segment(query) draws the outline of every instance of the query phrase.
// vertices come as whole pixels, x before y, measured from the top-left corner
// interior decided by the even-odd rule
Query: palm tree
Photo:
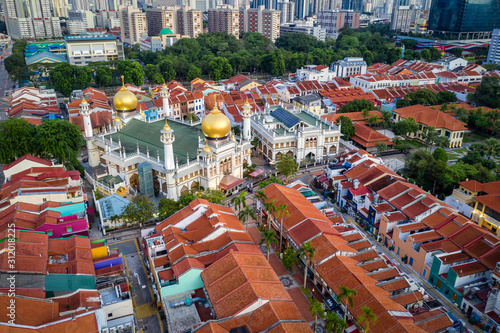
[[[282,252],[282,248],[283,230],[283,217],[286,216],[290,216],[290,215],[287,209],[287,204],[279,204],[281,205],[277,208],[276,209],[276,217],[279,218],[281,217],[280,228],[280,244],[279,249],[280,253]]]
[[[248,230],[248,226],[246,222],[247,222],[249,218],[256,220],[256,215],[255,210],[251,207],[246,205],[244,209],[239,211],[238,216],[238,217],[241,221],[245,223],[246,230],[247,228]]]
[[[275,213],[276,209],[275,202],[277,201],[274,199],[270,200],[272,201],[266,202],[264,203],[268,216],[267,215],[268,229],[270,230],[271,228],[270,215]]]
[[[306,288],[307,276],[307,270],[308,266],[307,263],[307,258],[309,258],[311,262],[317,251],[316,249],[312,247],[310,242],[308,242],[303,244],[299,251],[300,258],[304,260],[305,269],[304,267],[304,289]]]
[[[265,241],[266,245],[266,255],[268,262],[269,260],[269,255],[271,244],[272,243],[277,244],[277,241],[275,237],[276,233],[274,230],[262,230],[261,233],[261,237],[262,237],[259,243],[259,245],[262,245]]]
[[[486,146],[485,153],[488,157],[488,159],[491,159],[491,156],[496,156],[499,154],[500,150],[500,143],[497,139],[493,138],[489,138],[484,141],[484,142]]]
[[[352,289],[350,289],[342,285],[340,287],[339,285],[340,292],[337,296],[337,300],[342,303],[342,302],[345,298],[346,300],[344,315],[344,321],[347,322],[347,309],[348,311],[347,303],[352,309],[353,305],[353,297],[357,296],[357,291]]]
[[[337,313],[333,311],[327,310],[327,312],[325,316],[324,315],[325,325],[325,329],[327,333],[339,333],[343,331],[343,330],[347,328],[347,324]]]
[[[236,209],[237,207],[239,212],[240,211],[242,207],[246,207],[246,192],[240,192],[240,194],[239,195],[232,198],[231,201],[235,206]]]
[[[314,316],[315,320],[314,332],[316,332],[317,326],[317,322],[318,316],[320,316],[322,315],[324,311],[323,304],[318,301],[318,300],[313,297],[315,296],[311,296],[311,305],[309,309],[309,310],[313,316]]]
[[[368,332],[368,329],[371,323],[375,323],[377,321],[377,317],[376,316],[373,312],[371,308],[365,306],[365,307],[362,308],[363,313],[358,317],[358,324],[363,327],[362,328],[364,332]]]
[[[194,122],[198,121],[198,117],[193,113],[190,113],[186,116],[185,121],[190,122],[190,121]]]
[[[266,199],[267,201],[267,196],[263,190],[261,190],[255,193],[255,199],[258,199],[264,206]],[[262,208],[259,208],[259,223],[262,223]]]

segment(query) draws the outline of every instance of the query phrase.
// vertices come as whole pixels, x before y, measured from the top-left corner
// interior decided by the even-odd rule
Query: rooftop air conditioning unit
[[[105,329],[102,329],[101,333],[108,333],[109,332],[108,328],[103,328]]]

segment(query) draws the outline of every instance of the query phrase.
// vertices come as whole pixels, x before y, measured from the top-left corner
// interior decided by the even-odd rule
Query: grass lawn
[[[465,143],[472,142],[483,141],[491,137],[486,134],[478,132],[472,132],[472,133],[464,135],[463,142],[467,142]]]
[[[453,150],[454,153],[465,154],[468,152],[468,149],[464,148],[461,148]]]
[[[448,153],[447,152],[448,160],[458,160],[459,157],[462,157],[456,154]]]
[[[398,144],[396,149],[416,148],[419,148],[426,147],[426,145],[418,141],[408,140],[402,140],[400,144]]]

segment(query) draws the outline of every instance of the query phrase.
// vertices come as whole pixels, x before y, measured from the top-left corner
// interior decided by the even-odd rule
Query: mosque
[[[83,98],[79,111],[84,120],[84,129],[90,167],[105,166],[109,175],[120,177],[127,187],[138,189],[140,193],[150,196],[157,192],[161,192],[168,198],[176,200],[182,195],[193,189],[221,189],[227,192],[242,181],[244,163],[251,164],[251,143],[250,118],[252,114],[252,107],[247,101],[243,108],[243,127],[241,137],[237,140],[231,131],[230,120],[216,106],[199,122],[187,122],[173,118],[172,108],[169,104],[169,92],[167,86],[163,84],[160,94],[163,104],[163,118],[153,122],[147,122],[143,111],[136,112],[137,97],[123,85],[113,98],[113,105],[117,111],[112,124],[103,135],[93,135],[89,106]]]

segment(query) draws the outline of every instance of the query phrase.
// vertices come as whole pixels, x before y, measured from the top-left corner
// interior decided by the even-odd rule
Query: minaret
[[[248,100],[248,98],[242,108],[244,110],[242,111],[243,121],[243,138],[245,141],[249,141],[251,137],[251,127],[250,120],[252,113],[252,108]]]
[[[98,146],[94,145],[92,137],[93,136],[92,127],[90,116],[91,112],[87,101],[83,98],[81,102],[79,112],[82,116],[84,125],[84,132],[85,132],[84,136],[86,143],[87,150],[88,156],[88,162],[90,167],[95,167],[99,165],[100,161],[100,156]]]
[[[164,165],[167,170],[174,170],[175,168],[173,149],[173,142],[175,141],[175,137],[172,132],[174,132],[168,124],[166,118],[165,120],[165,124],[161,132],[162,133],[161,140],[161,141],[164,145]]]
[[[93,135],[92,130],[92,126],[90,116],[91,113],[88,102],[84,99],[86,98],[84,96],[80,104],[79,111],[83,118],[85,137],[86,138],[91,138]]]
[[[165,117],[171,117],[172,115],[169,106],[169,92],[167,86],[164,82],[160,92],[160,97],[162,98],[164,114],[165,114]]]

